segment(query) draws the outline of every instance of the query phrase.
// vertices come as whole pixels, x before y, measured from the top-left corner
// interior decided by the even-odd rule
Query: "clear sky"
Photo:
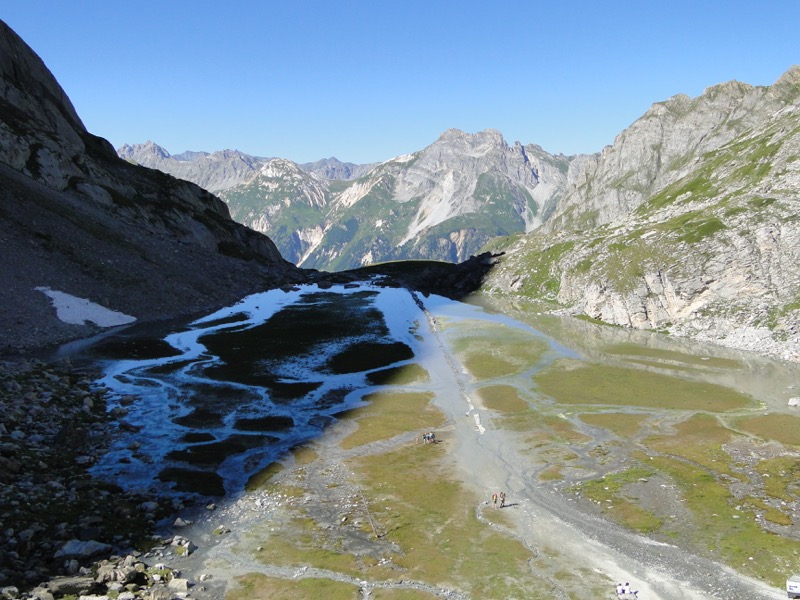
[[[56,76],[89,130],[118,146],[152,140],[174,154],[189,150],[237,149],[250,154],[306,162],[330,156],[357,163],[380,161],[424,148],[450,127],[472,132],[497,128],[509,142],[536,143],[551,153],[597,153],[652,105],[679,93],[697,97],[708,86],[734,79],[755,85],[770,85],[793,64],[800,64],[800,0],[723,1],[575,0],[362,0],[227,0],[133,0],[5,0],[0,9],[0,17],[28,43]]]

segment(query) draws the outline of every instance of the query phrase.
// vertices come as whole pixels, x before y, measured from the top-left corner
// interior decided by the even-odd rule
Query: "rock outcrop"
[[[48,299],[37,287],[58,290],[140,319],[170,318],[237,300],[250,292],[304,279],[304,274],[282,258],[270,239],[231,220],[226,204],[200,187],[153,170],[135,166],[119,158],[108,141],[88,133],[67,96],[39,57],[4,23],[0,24],[0,236],[4,260],[0,262],[0,326],[3,351],[31,348],[85,336],[93,332],[93,326],[64,324],[57,319]]]
[[[510,292],[549,301],[569,313],[585,315],[615,325],[656,329],[771,354],[794,361],[800,359],[800,225],[797,219],[800,198],[800,68],[793,67],[772,86],[756,87],[734,82],[712,87],[696,99],[679,96],[655,105],[596,158],[570,165],[570,188],[542,229],[507,247],[507,258],[489,279],[488,286],[494,293]]]

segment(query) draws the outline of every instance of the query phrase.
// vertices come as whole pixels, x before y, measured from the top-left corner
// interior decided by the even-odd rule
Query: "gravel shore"
[[[15,597],[14,589],[24,597],[52,598],[54,589],[46,583],[56,576],[87,578],[95,560],[113,555],[124,556],[160,543],[151,537],[157,520],[181,507],[169,500],[129,493],[114,485],[90,476],[86,471],[105,451],[114,437],[129,427],[124,420],[124,410],[106,411],[104,391],[93,386],[94,373],[73,367],[68,361],[49,365],[36,359],[0,362],[0,414],[4,415],[0,428],[0,506],[4,507],[0,516],[0,585],[7,597]],[[24,593],[38,586],[39,592]]]

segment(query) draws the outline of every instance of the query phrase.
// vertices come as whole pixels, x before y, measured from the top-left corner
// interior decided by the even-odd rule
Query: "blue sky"
[[[509,142],[535,143],[552,153],[597,153],[652,105],[679,93],[697,97],[708,86],[734,79],[755,85],[770,85],[793,64],[800,64],[799,0],[649,2],[644,0],[572,1],[375,0],[191,1],[28,0],[4,4],[0,16],[40,55],[66,91],[89,130],[118,146],[151,140],[171,151],[236,149],[259,156],[280,156],[302,163],[330,156],[358,163],[380,161],[424,148],[450,127],[475,132],[488,128],[498,129]]]

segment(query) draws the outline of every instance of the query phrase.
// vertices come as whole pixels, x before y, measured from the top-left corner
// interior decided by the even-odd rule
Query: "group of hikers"
[[[624,583],[626,584],[618,583],[616,585],[616,594],[618,599],[622,600],[626,600],[630,598],[638,598],[638,590],[633,590],[628,582]]]
[[[422,441],[424,444],[431,443],[435,443],[436,441],[435,433],[431,432],[426,432],[422,434]]]
[[[492,500],[494,508],[498,508],[498,500],[499,502],[499,507],[504,508],[506,504],[506,496],[505,492],[496,492],[492,494]]]

